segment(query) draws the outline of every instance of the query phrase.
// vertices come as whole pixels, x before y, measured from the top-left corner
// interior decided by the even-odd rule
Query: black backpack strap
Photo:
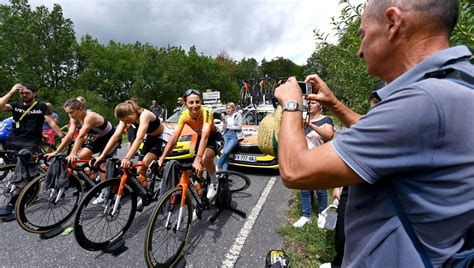
[[[428,73],[427,72],[424,76],[425,79],[429,78],[446,79],[452,80],[457,83],[463,85],[472,89],[474,89],[474,77],[471,75],[463,71],[451,68],[446,68],[448,69],[444,69]]]
[[[418,238],[411,225],[408,220],[407,216],[402,207],[398,198],[398,197],[394,187],[390,194],[391,201],[395,208],[397,215],[401,222],[405,230],[420,256],[426,268],[432,268],[433,266],[426,252],[424,247]]]

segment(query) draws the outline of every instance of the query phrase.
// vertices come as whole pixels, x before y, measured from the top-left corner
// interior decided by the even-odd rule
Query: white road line
[[[234,243],[225,257],[225,260],[222,262],[221,267],[233,267],[238,258],[243,247],[247,237],[252,229],[263,206],[270,192],[270,191],[276,180],[276,177],[272,177],[267,184],[265,188],[262,192],[258,201],[252,210],[250,215],[248,216],[246,221],[235,240]]]

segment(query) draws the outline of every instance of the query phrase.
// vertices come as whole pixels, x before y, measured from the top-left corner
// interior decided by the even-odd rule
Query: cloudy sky
[[[61,4],[65,18],[70,18],[73,22],[78,39],[88,33],[103,43],[114,40],[124,43],[133,43],[137,41],[158,46],[181,46],[187,50],[190,46],[195,45],[198,51],[206,55],[214,56],[224,49],[235,60],[252,57],[260,61],[264,58],[270,60],[278,56],[288,58],[299,64],[304,64],[314,50],[315,42],[313,30],[317,28],[327,33],[334,33],[329,19],[339,15],[339,0],[29,0],[30,6],[44,5],[51,9],[54,3]],[[9,0],[0,0],[3,5]],[[332,37],[331,42],[337,41]]]

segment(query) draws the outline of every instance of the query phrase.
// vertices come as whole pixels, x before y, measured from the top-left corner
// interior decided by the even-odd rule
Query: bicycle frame
[[[181,187],[183,190],[183,195],[181,196],[180,205],[176,230],[179,230],[182,219],[183,209],[186,202],[186,198],[188,191],[190,192],[196,202],[197,202],[198,206],[202,206],[203,204],[201,197],[194,186],[194,185],[191,180],[193,177],[193,175],[191,175],[189,170],[186,169],[182,171],[182,175],[181,176],[180,181],[177,186],[177,187]],[[170,215],[168,215],[165,225],[167,227],[169,223],[169,219]],[[202,182],[197,182],[200,183]]]
[[[130,169],[136,167],[144,166],[144,164],[142,163],[138,163],[136,164],[132,164],[130,168],[122,168],[122,172],[123,172],[122,176],[120,178],[120,182],[119,187],[117,193],[117,197],[115,200],[114,206],[112,212],[112,216],[116,213],[122,197],[124,188],[126,183],[127,183],[129,176],[133,174],[130,173]],[[131,176],[132,178],[131,182],[133,182],[133,184],[131,185],[134,190],[138,190],[137,192],[139,196],[144,197],[147,193],[147,189],[146,189],[137,181],[136,176]]]

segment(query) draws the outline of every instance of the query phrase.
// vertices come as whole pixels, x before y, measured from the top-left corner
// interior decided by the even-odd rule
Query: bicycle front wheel
[[[83,192],[83,188],[80,179],[73,175],[69,176],[68,182],[68,186],[61,189],[52,189],[45,185],[46,173],[38,177],[28,184],[21,193],[17,201],[16,210],[16,216],[18,224],[26,231],[32,233],[45,233],[69,221],[78,207]]]
[[[147,232],[145,238],[145,257],[148,267],[172,267],[178,261],[184,250],[190,232],[190,228],[192,220],[192,204],[190,196],[183,192],[182,187],[177,187],[167,192],[159,202],[152,215],[147,227]],[[185,198],[184,206],[180,207],[182,197]],[[181,213],[181,218],[178,217]]]
[[[245,175],[239,172],[227,170],[223,170],[225,171],[219,171],[215,174],[221,177],[226,177],[228,181],[229,185],[230,192],[235,192],[242,191],[246,189],[250,186],[251,182],[249,178]]]
[[[1,167],[0,168],[0,205],[1,207],[5,207],[10,200],[12,196],[10,179],[13,174],[13,171],[15,167],[14,163],[13,165],[5,165]]]
[[[121,197],[116,196],[120,183],[120,179],[109,179],[97,185],[88,192],[79,206],[74,222],[74,232],[76,240],[81,247],[87,250],[93,251],[105,249],[115,241],[123,236],[130,226],[136,213],[137,199],[135,192],[126,184]],[[116,201],[118,205],[114,212],[114,208]],[[96,202],[99,200],[103,197],[103,202]]]

